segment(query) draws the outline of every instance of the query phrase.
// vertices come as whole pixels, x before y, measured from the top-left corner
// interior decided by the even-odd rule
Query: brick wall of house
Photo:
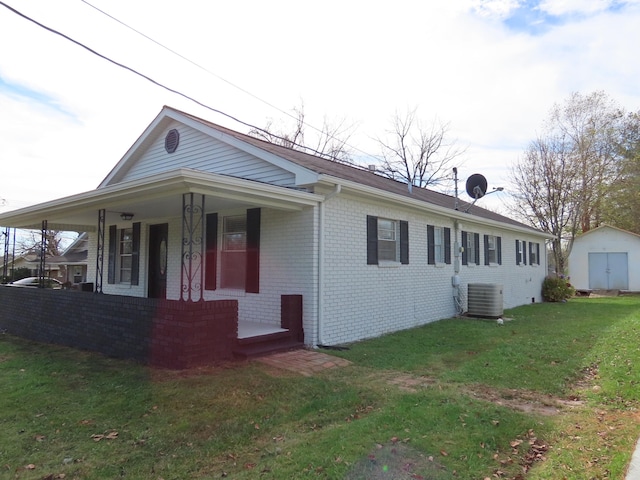
[[[346,194],[341,194],[326,203],[325,230],[326,252],[323,336],[319,343],[338,344],[381,335],[389,332],[408,328],[456,315],[452,278],[454,274],[454,221],[450,217],[398,207],[386,202],[367,203]],[[468,221],[460,222],[457,231],[457,241],[460,245],[462,230],[479,233],[482,240],[484,234],[500,236],[502,241],[502,265],[485,266],[481,247],[481,265],[461,265],[459,273],[463,303],[466,311],[466,292],[468,283],[502,284],[504,288],[504,309],[541,300],[541,287],[546,271],[544,240],[539,236],[517,233],[488,225],[470,214]],[[409,264],[367,265],[366,215],[409,221]],[[429,265],[427,259],[427,224],[451,228],[452,261],[450,265]],[[540,242],[541,265],[515,265],[515,239]]]
[[[229,298],[238,300],[239,319],[279,326],[281,319],[281,295],[303,295],[303,318],[305,322],[305,342],[311,345],[314,326],[312,322],[316,318],[317,302],[315,293],[317,281],[317,247],[314,243],[314,238],[317,231],[316,216],[313,208],[307,208],[300,211],[288,212],[264,208],[261,212],[260,261],[260,294],[247,293],[242,290],[234,290],[219,288],[214,291],[205,291],[205,300]],[[233,215],[234,212],[219,211],[220,220],[226,215]]]
[[[228,360],[232,358],[232,350],[237,337],[237,302],[233,300],[194,303],[123,296],[95,294],[84,292],[30,289],[26,288],[0,287],[0,328],[10,334],[40,342],[58,344],[98,352],[111,357],[130,359],[167,368],[185,368]]]

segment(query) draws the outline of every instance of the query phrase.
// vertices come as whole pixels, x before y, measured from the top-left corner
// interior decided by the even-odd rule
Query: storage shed
[[[569,256],[569,274],[572,285],[578,290],[607,290],[640,291],[640,239],[639,235],[614,227],[605,225],[589,231],[577,237]]]

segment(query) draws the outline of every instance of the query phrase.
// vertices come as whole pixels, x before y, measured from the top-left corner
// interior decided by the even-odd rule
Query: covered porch
[[[213,211],[241,211],[265,209],[284,215],[315,207],[322,197],[309,192],[226,176],[185,169],[181,169],[134,181],[125,182],[0,215],[0,226],[40,230],[44,233],[48,230],[87,232],[91,240],[87,267],[87,282],[95,294],[152,298],[197,304],[226,299],[224,290],[207,290],[207,257],[218,255],[207,240],[207,213]],[[238,345],[248,345],[260,340],[272,340],[286,337],[301,345],[304,340],[304,330],[302,324],[302,295],[290,294],[285,290],[278,296],[295,298],[296,307],[288,300],[282,300],[280,318],[266,319],[250,312],[245,316],[239,314],[237,335],[234,339]],[[129,227],[140,236],[141,243],[132,252],[132,261],[139,263],[132,269],[130,285],[112,283],[112,242],[108,239],[113,232]],[[259,306],[261,296],[260,283],[266,280],[258,276],[254,289],[240,296],[239,302],[250,301]],[[168,239],[154,247],[153,226],[169,224]],[[260,262],[259,236],[256,244],[247,244],[247,257],[253,255],[253,261]],[[163,279],[153,275],[154,265],[160,268]],[[154,282],[164,282],[164,286],[158,289]],[[235,299],[239,296],[230,295],[228,299]],[[153,255],[161,257],[154,262]]]

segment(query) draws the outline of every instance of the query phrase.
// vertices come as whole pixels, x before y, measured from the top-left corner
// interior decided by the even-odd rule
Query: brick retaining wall
[[[131,359],[152,365],[170,368],[186,368],[228,360],[232,358],[232,349],[237,339],[238,313],[237,300],[225,300],[195,303],[62,290],[46,290],[0,286],[0,328],[10,334],[40,342],[58,344],[98,352],[111,357]]]

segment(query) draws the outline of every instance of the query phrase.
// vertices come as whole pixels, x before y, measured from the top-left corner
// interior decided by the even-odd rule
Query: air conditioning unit
[[[503,298],[503,285],[499,284],[472,283],[474,284],[468,284],[468,293],[467,297],[468,303],[468,315],[473,317],[492,318],[498,318],[502,316],[504,311]]]

